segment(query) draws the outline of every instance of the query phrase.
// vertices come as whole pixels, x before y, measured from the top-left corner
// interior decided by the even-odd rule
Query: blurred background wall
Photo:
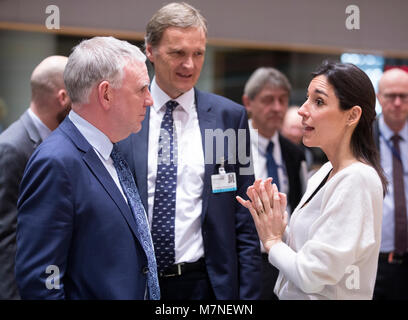
[[[223,95],[240,103],[245,81],[258,66],[273,66],[286,74],[293,85],[291,104],[302,104],[311,73],[324,59],[355,63],[366,71],[375,86],[384,69],[395,65],[408,66],[408,1],[403,0],[206,0],[186,0],[200,10],[208,21],[209,28],[206,61],[198,84],[198,88]],[[18,118],[28,106],[30,98],[29,78],[34,67],[47,56],[55,54],[68,55],[73,46],[83,39],[98,35],[111,35],[131,42],[142,47],[145,25],[156,10],[169,1],[157,0],[52,0],[0,0],[0,125],[5,127]],[[358,8],[359,28],[350,28],[350,19],[356,17],[357,11],[345,11],[351,5]],[[49,29],[58,21],[50,19],[59,15],[59,29]],[[1,120],[2,108],[8,111]],[[351,24],[357,26],[354,19]]]

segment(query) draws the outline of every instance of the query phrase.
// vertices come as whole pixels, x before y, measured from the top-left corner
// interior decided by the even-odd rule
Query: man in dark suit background
[[[408,73],[402,69],[395,68],[385,71],[379,82],[377,97],[383,111],[376,120],[373,131],[375,140],[380,152],[381,164],[389,183],[387,193],[384,198],[381,243],[376,281],[373,299],[378,300],[408,300],[408,229],[407,225],[408,191]]]
[[[18,299],[19,297],[14,273],[16,245],[17,203],[19,186],[27,161],[36,148],[64,119],[70,109],[70,100],[67,94],[63,80],[63,72],[68,58],[63,56],[51,56],[46,58],[33,70],[30,81],[31,91],[31,101],[29,107],[18,120],[9,126],[5,131],[0,134],[0,299]]]
[[[147,112],[141,132],[131,136],[121,146],[135,174],[143,203],[149,214],[160,279],[160,286],[163,299],[258,299],[260,286],[260,259],[259,242],[254,224],[248,211],[237,203],[235,195],[245,196],[247,187],[253,183],[253,175],[249,163],[250,142],[246,111],[243,107],[225,98],[198,90],[194,87],[200,75],[204,60],[207,34],[206,21],[196,9],[185,3],[170,3],[156,12],[147,25],[146,38],[146,55],[154,66],[155,74],[151,87],[154,104]],[[224,170],[233,184],[216,186],[211,177]],[[218,140],[224,141],[224,134],[229,135],[228,143],[224,146]],[[234,186],[234,173],[237,182]],[[219,175],[215,179],[226,177]]]
[[[72,103],[72,110],[64,121],[37,149],[29,161],[22,180],[18,205],[16,277],[22,299],[159,299],[160,295],[157,277],[157,269],[146,216],[130,171],[115,143],[140,130],[147,108],[152,102],[148,87],[150,83],[145,62],[145,55],[135,46],[111,37],[95,37],[76,46],[70,56],[64,74],[64,81]]]
[[[288,195],[288,213],[294,211],[302,196],[306,186],[307,174],[307,168],[303,151],[296,145],[284,137],[279,133],[288,107],[291,87],[287,77],[276,69],[272,68],[261,67],[254,71],[245,85],[243,97],[243,103],[250,115],[249,126],[251,130],[251,141],[255,175],[256,179],[265,179],[269,177],[273,177],[273,183],[277,184],[279,191]],[[274,287],[279,271],[269,263],[267,254],[262,247],[262,287],[261,300],[277,299],[273,292]]]

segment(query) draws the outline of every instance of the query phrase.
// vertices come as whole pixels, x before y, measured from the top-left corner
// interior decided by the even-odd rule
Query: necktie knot
[[[169,100],[166,104],[166,112],[172,113],[177,106],[178,106],[178,102],[173,100]]]
[[[113,147],[110,155],[113,161],[115,167],[117,165],[122,157],[121,158],[120,152],[116,144],[113,144]]]
[[[399,144],[399,142],[402,138],[398,135],[393,135],[390,140],[393,142],[394,146],[398,144]]]
[[[273,153],[274,145],[274,144],[271,140],[267,146],[266,151],[268,154],[272,154]]]

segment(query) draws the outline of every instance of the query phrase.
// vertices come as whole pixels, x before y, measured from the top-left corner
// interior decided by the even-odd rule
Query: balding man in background
[[[382,234],[377,277],[374,293],[374,299],[408,300],[408,232],[407,223],[408,191],[408,73],[400,69],[393,68],[385,72],[379,82],[377,98],[382,107],[382,113],[375,123],[374,131],[375,139],[380,151],[381,163],[389,183],[388,192],[385,196],[383,206]]]
[[[62,121],[69,112],[71,103],[64,86],[63,74],[67,61],[67,57],[61,56],[50,56],[43,60],[33,71],[30,82],[32,95],[30,105],[20,118],[0,134],[0,299],[19,299],[14,271],[16,246],[17,201],[20,182],[27,162],[34,150]]]

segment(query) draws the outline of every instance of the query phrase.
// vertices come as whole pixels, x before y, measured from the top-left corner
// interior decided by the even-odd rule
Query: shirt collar
[[[386,140],[390,140],[394,134],[394,133],[388,126],[385,122],[382,113],[379,119],[379,129],[381,133],[381,134]],[[405,141],[408,141],[408,122],[407,120],[403,128],[399,131],[398,135]]]
[[[181,95],[175,99],[171,99],[158,85],[154,77],[151,83],[151,93],[154,102],[153,107],[156,112],[159,112],[169,100],[177,101],[182,108],[184,110],[188,113],[194,109],[195,105],[195,99],[194,88],[192,88],[188,91]]]
[[[30,108],[28,108],[28,113],[31,118],[33,121],[34,125],[38,131],[39,134],[43,142],[51,133],[52,132]]]
[[[69,114],[69,118],[92,147],[106,160],[110,159],[110,155],[113,148],[113,144],[105,134],[83,118],[76,113],[72,109]]]
[[[261,135],[257,129],[254,129],[252,122],[252,119],[249,119],[249,127],[251,131],[251,134],[257,134],[258,138],[258,150],[262,152],[262,153],[266,153],[266,150],[269,143],[269,142],[273,141],[275,147],[276,146],[279,144],[279,136],[278,131],[275,132],[273,136],[269,139]],[[256,141],[256,139],[251,140],[254,141]]]

